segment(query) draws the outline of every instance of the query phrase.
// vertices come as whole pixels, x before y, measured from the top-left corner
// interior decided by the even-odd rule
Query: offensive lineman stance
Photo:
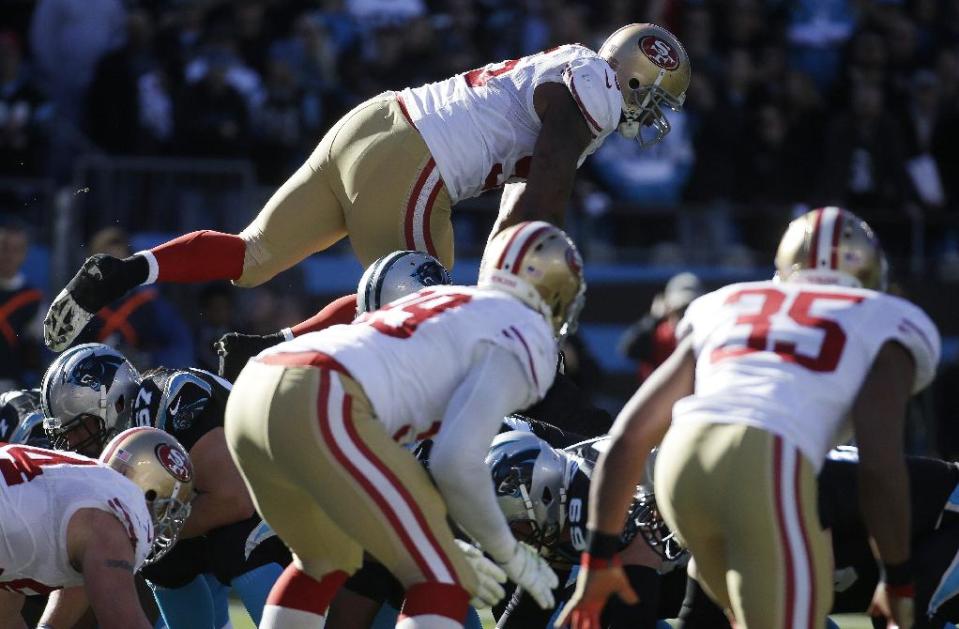
[[[574,325],[585,289],[579,254],[562,230],[540,221],[506,228],[489,244],[477,287],[430,287],[361,317],[353,325],[332,327],[270,348],[248,363],[238,378],[227,405],[227,439],[260,513],[294,552],[294,561],[272,591],[261,628],[322,627],[330,601],[347,576],[359,568],[366,549],[405,585],[406,599],[397,627],[437,629],[462,626],[470,596],[481,596],[482,569],[474,569],[454,542],[445,511],[475,539],[511,579],[529,591],[543,607],[551,606],[556,577],[534,549],[515,540],[498,508],[483,457],[504,416],[541,398],[553,380],[557,358],[556,334]],[[402,445],[434,436],[431,463],[435,487],[416,459]]]
[[[194,467],[197,494],[177,548],[143,571],[167,624],[174,629],[179,626],[216,627],[227,587],[236,591],[254,622],[258,622],[268,592],[291,558],[285,547],[257,516],[247,490],[228,452],[223,431],[224,411],[231,384],[204,370],[156,368],[140,374],[119,352],[105,345],[92,343],[73,347],[59,356],[48,369],[41,384],[41,402],[47,416],[43,424],[54,447],[96,456],[111,436],[133,425],[152,426],[173,435],[188,450]]]
[[[155,429],[143,428],[123,432],[110,442],[99,461],[78,455],[17,444],[0,444],[0,469],[3,477],[0,497],[0,627],[27,627],[19,613],[26,594],[52,594],[40,626],[59,627],[73,626],[73,621],[57,619],[57,600],[60,589],[84,585],[101,627],[108,629],[151,629],[136,596],[134,574],[146,563],[156,560],[173,546],[190,510],[189,502],[192,497],[192,468],[188,454],[172,437]]]
[[[577,629],[596,626],[599,613],[610,594],[633,598],[615,554],[620,524],[651,447],[663,439],[655,469],[655,493],[662,517],[693,555],[690,572],[722,607],[731,610],[741,627],[767,629],[822,626],[832,602],[832,576],[828,540],[817,519],[815,476],[850,415],[860,449],[860,503],[866,525],[885,570],[870,610],[908,627],[912,624],[913,575],[910,560],[909,492],[901,440],[908,396],[927,386],[934,376],[940,348],[938,331],[923,311],[904,300],[875,291],[884,287],[884,255],[868,226],[850,212],[828,206],[810,212],[789,224],[776,256],[776,280],[731,285],[693,301],[678,328],[681,345],[630,400],[613,426],[613,443],[599,464],[591,491],[590,539],[576,593],[562,615]]]
[[[71,344],[95,312],[138,285],[157,281],[181,283],[229,279],[241,286],[255,286],[348,235],[357,258],[364,266],[397,249],[423,250],[451,269],[453,262],[452,204],[508,183],[526,181],[506,195],[495,231],[524,220],[545,219],[560,225],[571,194],[576,169],[616,130],[645,144],[660,140],[670,129],[662,108],[680,109],[690,80],[690,62],[680,42],[667,30],[651,24],[628,24],[610,36],[597,53],[575,43],[519,59],[485,66],[439,82],[374,97],[352,110],[328,131],[312,155],[271,198],[254,221],[238,235],[206,231],[193,232],[122,260],[100,254],[89,258],[51,305],[44,323],[45,343],[58,352]]]

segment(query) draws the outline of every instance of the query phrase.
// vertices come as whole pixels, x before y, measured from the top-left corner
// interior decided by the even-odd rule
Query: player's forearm
[[[51,593],[39,624],[50,629],[69,629],[77,624],[89,606],[84,588],[81,586],[62,589]]]
[[[860,504],[867,529],[882,562],[888,564],[900,564],[910,558],[910,496],[906,466],[902,457],[898,457],[881,466],[865,466],[860,463]]]
[[[248,496],[244,491],[242,495],[238,492],[233,491],[220,493],[214,492],[198,494],[191,503],[191,512],[179,537],[184,539],[198,536],[220,527],[244,520],[252,516],[255,510]]]
[[[671,423],[673,407],[677,401],[693,392],[695,363],[690,339],[686,338],[661,366],[654,371],[622,409],[611,430],[612,440],[609,450],[599,459],[590,489],[591,503],[589,529],[609,534],[617,534],[621,531],[626,511],[637,485],[641,480],[646,460],[651,449],[661,441]]]
[[[292,336],[297,337],[307,333],[322,330],[333,325],[350,323],[355,318],[357,309],[357,294],[352,294],[338,298],[311,317],[289,329]]]
[[[498,561],[507,561],[511,555],[516,542],[497,503],[489,477],[489,469],[481,459],[478,466],[460,465],[445,466],[440,471],[434,470],[434,478],[446,502],[450,516],[472,537],[479,543],[483,550]]]
[[[17,593],[0,590],[0,627],[10,627],[14,629],[26,629],[27,626],[20,613],[24,602],[24,596]]]
[[[648,453],[650,448],[634,450],[626,440],[614,438],[608,450],[600,459],[594,473],[590,489],[589,529],[610,535],[619,535],[622,531],[626,513],[638,483],[641,479]]]

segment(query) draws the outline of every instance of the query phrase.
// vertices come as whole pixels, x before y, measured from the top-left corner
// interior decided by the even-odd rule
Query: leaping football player
[[[395,250],[419,250],[435,257],[449,269],[453,263],[452,205],[490,189],[516,182],[501,208],[494,232],[522,221],[544,219],[561,226],[578,167],[615,131],[646,144],[658,142],[671,128],[663,110],[681,108],[690,79],[690,61],[679,40],[667,30],[653,24],[630,24],[614,32],[597,52],[573,43],[523,58],[490,64],[435,83],[374,96],[348,113],[327,132],[311,156],[270,199],[253,222],[239,234],[195,231],[122,260],[102,254],[90,257],[53,302],[44,321],[44,342],[55,351],[62,351],[73,342],[96,312],[138,285],[156,282],[188,283],[230,279],[240,286],[256,286],[348,235],[355,255],[364,267]]]

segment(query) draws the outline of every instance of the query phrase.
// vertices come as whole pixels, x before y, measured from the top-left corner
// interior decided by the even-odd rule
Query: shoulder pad
[[[615,130],[619,124],[622,106],[622,97],[614,72],[610,69],[606,61],[598,57],[585,57],[571,61],[563,71],[562,78],[594,136],[603,136]]]
[[[941,353],[941,338],[936,326],[922,309],[905,299],[883,294],[882,304],[877,304],[881,316],[885,317],[890,330],[885,333],[884,339],[896,340],[908,349],[915,360],[916,370],[912,393],[918,393],[931,383],[935,376]]]
[[[177,432],[189,429],[195,420],[204,410],[212,395],[212,386],[197,374],[191,371],[175,371],[167,380],[163,393],[157,416],[157,427],[172,432]]]

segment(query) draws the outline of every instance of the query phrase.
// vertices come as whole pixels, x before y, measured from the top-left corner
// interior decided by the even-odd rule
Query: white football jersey
[[[513,353],[524,371],[529,392],[527,407],[541,399],[553,382],[558,358],[557,344],[550,326],[542,315],[505,293],[465,286],[440,286],[427,288],[389,304],[380,310],[365,314],[349,325],[339,325],[304,335],[265,350],[258,358],[277,353],[322,352],[337,360],[363,388],[379,419],[398,443],[406,443],[427,438],[438,431],[452,395],[468,375],[475,349],[486,343],[495,344]]]
[[[398,96],[428,146],[453,203],[471,197],[510,181],[525,180],[536,140],[542,125],[534,106],[534,90],[540,83],[565,83],[595,138],[580,157],[579,164],[599,147],[607,136],[618,127],[622,108],[622,96],[613,70],[596,52],[577,44],[571,44],[518,59],[492,64],[454,76],[446,80],[403,90]]]
[[[817,469],[846,428],[846,417],[864,379],[881,347],[888,341],[898,341],[913,354],[916,367],[914,393],[926,387],[933,379],[941,350],[938,330],[922,310],[903,299],[876,291],[829,285],[765,281],[730,285],[693,301],[676,331],[679,338],[691,333],[696,357],[695,393],[674,405],[674,422],[744,423],[768,430],[796,445]]]
[[[153,525],[143,493],[137,485],[114,470],[94,460],[74,453],[49,450],[22,445],[3,444],[0,451],[0,588],[27,594],[44,594],[56,589],[81,585],[84,577],[71,566],[67,552],[67,526],[77,510],[87,508],[99,509],[115,515],[125,529],[134,548],[134,568],[141,567],[151,547],[153,536]]]

